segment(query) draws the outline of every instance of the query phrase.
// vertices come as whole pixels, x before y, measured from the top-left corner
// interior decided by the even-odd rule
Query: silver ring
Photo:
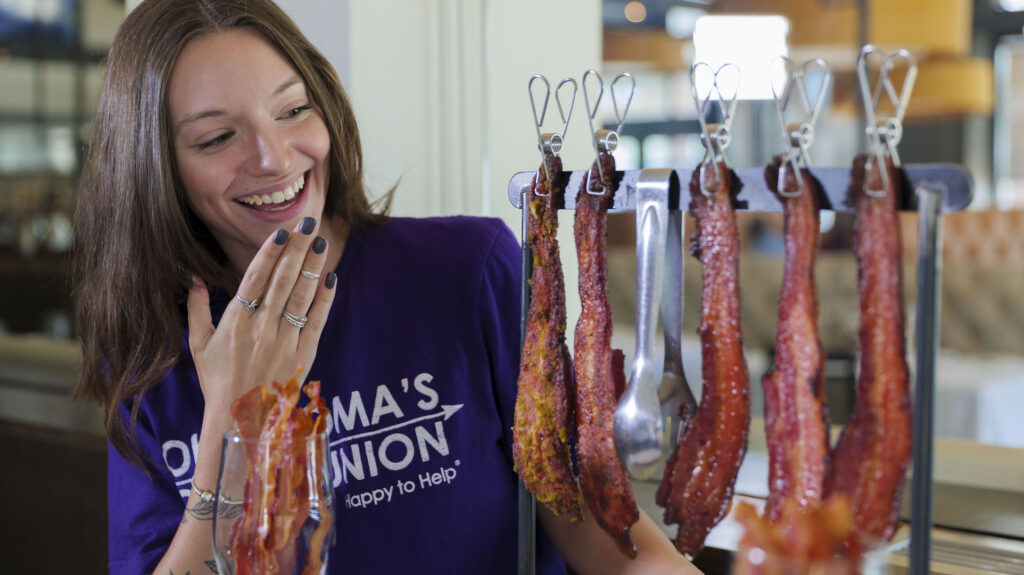
[[[235,298],[250,312],[255,311],[259,305],[260,301],[259,296],[251,301],[246,300],[236,293]]]
[[[288,312],[284,312],[282,316],[285,320],[293,326],[302,329],[306,324],[309,318],[302,316],[296,316]]]
[[[320,279],[320,275],[315,273],[303,270],[302,273],[303,277],[307,279],[316,280]]]

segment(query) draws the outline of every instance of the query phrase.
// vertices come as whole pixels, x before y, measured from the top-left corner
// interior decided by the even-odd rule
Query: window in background
[[[775,81],[776,86],[782,86],[783,78],[772,78],[772,72],[781,72],[781,68],[773,65],[773,61],[788,54],[786,40],[789,30],[789,22],[783,16],[704,16],[697,19],[693,33],[694,61],[698,63],[707,63],[714,71],[726,64],[732,64],[738,67],[740,77],[738,98],[744,100],[764,100],[772,98],[771,81]],[[700,84],[704,77],[698,77],[697,92],[703,97],[711,87]],[[730,97],[732,93],[725,93],[724,97]]]
[[[1024,37],[1003,37],[995,51],[994,61],[996,82],[996,116],[994,124],[995,139],[994,152],[995,202],[1000,209],[1019,209],[1024,207]],[[1024,8],[1024,0],[1020,4]]]

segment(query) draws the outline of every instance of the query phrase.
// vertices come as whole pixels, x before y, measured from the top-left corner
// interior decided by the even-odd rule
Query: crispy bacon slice
[[[814,275],[814,267],[820,229],[817,187],[811,175],[804,169],[799,186],[792,171],[786,170],[787,189],[799,189],[797,197],[778,196],[784,207],[784,239],[786,256],[780,299],[774,364],[762,380],[765,397],[765,426],[769,459],[769,495],[764,515],[771,521],[779,520],[784,508],[792,501],[800,511],[808,511],[820,505],[829,443],[823,380],[824,358],[817,324],[818,306]],[[781,166],[789,167],[778,159],[764,171],[769,189],[777,190]]]
[[[745,501],[738,503],[734,516],[744,528],[732,569],[733,575],[779,575],[825,573],[836,575],[855,575],[861,572],[859,556],[842,556],[841,542],[849,536],[853,528],[853,518],[849,502],[845,497],[833,498],[819,507],[805,508],[795,499],[785,499],[776,520],[759,515],[753,506]]]
[[[612,176],[615,170],[614,159],[610,154],[602,153],[599,158],[605,179],[600,178],[596,161],[590,172],[591,190],[602,195],[587,193],[587,178],[582,182],[577,196],[574,231],[579,264],[579,287],[582,310],[575,329],[576,447],[580,483],[583,499],[599,526],[610,535],[621,552],[632,559],[637,556],[637,548],[630,528],[639,518],[639,513],[626,472],[617,455],[613,441],[614,417],[618,398],[617,381],[625,382],[622,352],[611,348],[612,326],[612,310],[608,298],[606,251],[607,213],[613,194]]]
[[[513,456],[515,469],[528,490],[555,514],[574,521],[582,518],[581,496],[570,464],[570,447],[574,396],[571,361],[564,333],[566,324],[565,289],[557,239],[557,211],[564,192],[561,188],[561,159],[548,154],[545,159],[550,180],[546,179],[543,167],[535,178],[529,206],[528,236],[533,256],[532,291],[527,320],[525,341],[521,361],[513,429]]]
[[[680,552],[694,556],[702,549],[707,534],[725,515],[729,507],[738,470],[746,451],[750,414],[748,387],[748,371],[742,349],[738,271],[738,235],[733,203],[735,198],[733,174],[725,165],[707,167],[718,172],[717,185],[709,198],[701,192],[700,170],[695,170],[690,186],[691,200],[690,210],[696,217],[698,232],[690,249],[702,262],[702,319],[699,332],[702,348],[703,393],[697,411],[686,423],[679,442],[667,463],[665,473],[656,495],[656,502],[665,508],[665,523],[680,523],[680,528],[674,543]]]
[[[870,197],[864,190],[866,156],[860,156],[854,161],[851,193],[856,212],[854,241],[858,267],[860,367],[853,413],[832,453],[825,480],[825,496],[847,495],[851,500],[855,519],[854,534],[847,541],[848,546],[869,546],[890,538],[897,527],[904,476],[911,453],[912,429],[909,393],[909,374],[906,359],[902,293],[900,232],[897,212],[900,196],[900,175],[887,158],[886,167],[890,186],[880,198]],[[874,190],[882,187],[877,162],[873,162],[869,178]]]
[[[242,514],[234,525],[229,542],[231,554],[236,559],[236,575],[276,573],[281,563],[291,560],[310,512],[311,502],[324,501],[328,496],[322,491],[330,487],[317,460],[311,438],[325,430],[329,412],[326,402],[320,396],[320,382],[310,382],[302,390],[310,400],[304,408],[297,408],[300,392],[297,380],[293,378],[284,384],[274,382],[271,389],[261,386],[240,397],[232,406],[231,411],[240,435],[245,438],[259,440],[261,445],[269,445],[270,449],[261,449],[255,444],[246,444],[248,467],[244,491]],[[319,523],[310,537],[303,575],[320,573],[322,549],[333,526],[333,515],[321,512]]]

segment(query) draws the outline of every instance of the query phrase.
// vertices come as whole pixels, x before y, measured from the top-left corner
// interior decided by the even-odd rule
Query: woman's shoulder
[[[474,259],[485,258],[497,252],[499,256],[515,253],[517,258],[519,245],[508,226],[500,219],[491,217],[469,216],[445,216],[424,218],[391,217],[385,225],[369,233],[366,238],[368,248],[386,250],[392,254],[403,251],[414,257],[432,259],[436,255],[448,258],[454,257]]]
[[[478,216],[455,215],[449,216],[415,218],[411,217],[390,217],[384,228],[387,233],[400,237],[410,237],[418,241],[460,241],[489,239],[504,231],[510,232],[507,225],[499,218]]]

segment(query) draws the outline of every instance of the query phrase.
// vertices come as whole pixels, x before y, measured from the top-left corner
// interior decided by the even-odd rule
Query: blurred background
[[[784,150],[767,72],[773,57],[784,55],[798,63],[822,57],[834,73],[810,153],[816,166],[846,167],[866,148],[864,113],[855,76],[856,55],[864,44],[911,51],[920,66],[898,151],[904,163],[948,162],[963,165],[974,178],[974,200],[965,212],[943,216],[941,328],[936,401],[936,573],[1024,572],[1024,419],[1017,414],[1024,399],[1024,2],[1017,0],[401,0],[281,0],[283,6],[336,66],[355,107],[364,143],[368,186],[379,195],[398,183],[394,215],[474,214],[501,217],[519,235],[521,215],[509,202],[507,186],[513,173],[536,170],[538,156],[527,88],[531,74],[544,74],[553,84],[595,68],[608,81],[620,71],[636,77],[636,90],[615,155],[619,169],[677,168],[687,175],[704,155],[690,82],[692,63],[730,61],[741,66],[742,86],[727,156],[734,167],[759,167]],[[9,472],[0,475],[0,573],[65,572],[105,573],[105,439],[98,409],[69,399],[79,359],[67,271],[75,191],[103,75],[105,54],[124,15],[138,2],[118,0],[0,0],[0,458]],[[771,363],[781,275],[781,215],[741,213],[743,325],[754,407],[751,447],[737,490],[755,500],[767,493],[760,379]],[[821,331],[829,359],[825,373],[833,422],[840,426],[848,416],[856,372],[858,311],[850,216],[824,213],[818,267]],[[634,342],[635,254],[633,213],[611,215],[609,264],[617,342],[631,358]],[[686,258],[684,363],[692,387],[700,388],[699,318],[700,268],[695,259]],[[909,359],[913,360],[917,220],[912,212],[902,218]],[[594,157],[580,97],[561,153],[566,169],[587,169]],[[571,213],[563,213],[560,238],[569,300],[570,328],[579,312]],[[703,567],[719,570],[737,536],[728,519],[713,535]],[[59,547],[61,563],[41,569],[32,559]],[[41,538],[39,529],[78,525],[67,538]],[[605,98],[597,119],[607,127],[615,125],[611,106]],[[47,494],[46,502],[20,496],[27,483]],[[554,132],[558,114],[550,112],[543,128]],[[637,492],[648,499],[650,486],[638,481]]]

